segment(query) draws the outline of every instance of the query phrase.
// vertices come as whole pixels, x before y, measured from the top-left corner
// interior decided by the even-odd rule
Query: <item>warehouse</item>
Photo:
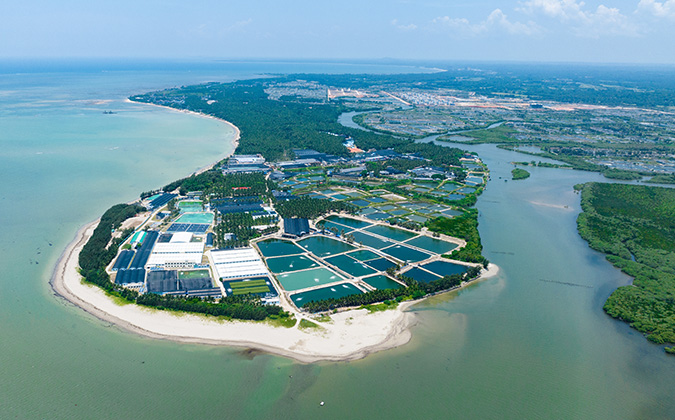
[[[213,250],[209,252],[210,257],[219,279],[229,279],[259,276],[268,276],[269,272],[258,253],[252,248],[239,248],[241,249],[223,250]]]

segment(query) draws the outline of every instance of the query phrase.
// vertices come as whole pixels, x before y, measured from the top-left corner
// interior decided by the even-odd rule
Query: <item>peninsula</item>
[[[338,116],[349,109],[345,103],[323,104],[279,100],[268,88],[269,81],[248,81],[226,84],[210,84],[133,96],[131,100],[190,111],[231,121],[241,129],[237,153],[194,175],[171,183],[155,191],[144,192],[136,202],[113,206],[96,222],[82,228],[61,259],[51,281],[56,292],[101,319],[148,336],[182,341],[240,346],[280,354],[305,362],[320,360],[349,360],[408,342],[415,315],[406,310],[412,302],[432,294],[452,290],[478,278],[494,275],[498,270],[482,256],[474,205],[490,174],[477,156],[452,148],[417,143],[389,135],[357,131],[337,124]]]

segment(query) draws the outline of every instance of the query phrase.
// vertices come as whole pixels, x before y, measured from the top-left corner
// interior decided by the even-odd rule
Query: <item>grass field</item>
[[[232,290],[233,295],[242,295],[247,294],[266,293],[271,291],[269,287],[264,279],[256,279],[258,280],[238,281],[229,283]]]
[[[192,271],[179,271],[178,276],[179,274],[179,279],[193,279],[206,278],[210,278],[210,274],[208,270],[196,270]]]

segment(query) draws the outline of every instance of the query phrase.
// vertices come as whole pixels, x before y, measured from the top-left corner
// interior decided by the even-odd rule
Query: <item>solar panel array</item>
[[[208,229],[210,225],[208,224],[201,224],[179,223],[172,223],[167,230],[167,232],[182,232],[201,233],[205,233]]]

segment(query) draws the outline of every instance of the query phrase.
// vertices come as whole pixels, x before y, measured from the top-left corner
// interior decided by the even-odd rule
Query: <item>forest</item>
[[[456,260],[482,264],[486,269],[490,261],[481,255],[482,247],[480,236],[478,230],[478,212],[474,207],[466,210],[463,214],[452,218],[440,217],[427,221],[426,225],[431,232],[435,232],[463,239],[467,242],[466,246],[451,253],[449,257]]]
[[[292,148],[307,148],[338,156],[346,156],[348,152],[342,143],[346,137],[352,137],[362,150],[391,148],[400,153],[416,153],[438,166],[459,166],[459,159],[465,152],[459,149],[424,143],[414,143],[412,139],[370,132],[343,126],[338,121],[339,115],[350,108],[340,103],[315,104],[270,100],[264,90],[266,84],[284,78],[240,81],[231,83],[215,83],[164,90],[131,97],[134,101],[156,104],[203,113],[232,122],[241,130],[241,137],[236,152],[240,154],[261,154],[269,161],[285,160],[294,158]],[[182,180],[168,185],[165,190],[173,190],[183,185]],[[192,184],[185,184],[185,188],[201,189]]]
[[[305,197],[302,197],[289,200],[280,200],[275,203],[275,209],[282,218],[300,217],[301,218],[314,219],[331,212],[345,212],[351,214],[356,214],[358,210],[357,207],[348,202],[342,201],[334,201]]]
[[[648,339],[656,343],[675,343],[675,190],[667,188],[636,185],[592,183],[575,186],[582,191],[582,211],[577,220],[579,233],[593,249],[604,253],[612,264],[634,278],[633,285],[621,287],[614,291],[604,304],[604,310],[611,316],[629,323],[632,327],[646,335]]]

